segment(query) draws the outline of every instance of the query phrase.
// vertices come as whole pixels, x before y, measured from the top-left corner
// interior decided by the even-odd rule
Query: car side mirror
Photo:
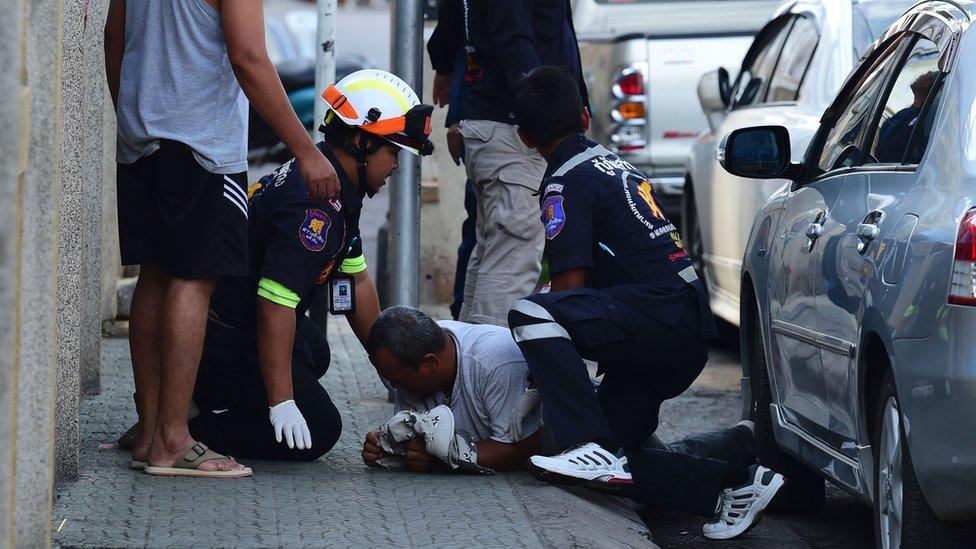
[[[731,103],[731,86],[728,71],[722,67],[713,71],[703,74],[698,83],[697,91],[700,103],[714,134],[724,117],[726,109]]]
[[[717,157],[722,167],[731,174],[745,178],[760,179],[776,179],[781,178],[794,179],[798,176],[800,164],[791,162],[791,148],[788,130],[781,126],[757,126],[738,129],[726,135],[722,140],[717,152]]]

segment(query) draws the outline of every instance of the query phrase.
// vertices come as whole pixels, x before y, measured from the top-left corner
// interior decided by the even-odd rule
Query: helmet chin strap
[[[360,132],[360,138],[358,143],[346,142],[343,149],[352,156],[356,162],[359,188],[360,197],[365,195],[371,198],[378,192],[369,185],[367,177],[368,156],[380,150],[383,145],[382,141],[378,139],[371,143],[370,140],[364,132]]]

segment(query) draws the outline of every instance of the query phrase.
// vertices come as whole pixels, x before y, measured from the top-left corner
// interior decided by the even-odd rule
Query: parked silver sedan
[[[873,44],[824,114],[801,163],[791,161],[789,130],[779,125],[736,129],[724,138],[717,154],[724,169],[742,178],[789,180],[760,210],[753,224],[743,261],[740,314],[743,358],[757,431],[759,459],[789,477],[785,505],[799,507],[823,502],[823,476],[874,505],[877,538],[881,547],[973,546],[976,509],[976,70],[976,3],[929,1],[914,6]]]

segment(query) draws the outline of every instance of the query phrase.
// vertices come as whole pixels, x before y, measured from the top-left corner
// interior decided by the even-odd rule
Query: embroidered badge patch
[[[566,220],[566,216],[563,204],[564,197],[559,195],[546,198],[542,205],[542,219],[545,229],[546,238],[550,240],[554,239],[559,233],[565,224]]]
[[[299,237],[304,246],[311,251],[318,252],[325,248],[327,240],[327,234],[331,221],[324,211],[317,209],[308,209],[304,220],[299,229]]]

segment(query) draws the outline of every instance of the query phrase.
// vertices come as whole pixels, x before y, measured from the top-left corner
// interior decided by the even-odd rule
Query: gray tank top
[[[219,13],[204,0],[127,0],[126,5],[125,48],[121,71],[118,110],[117,162],[128,165],[156,151],[161,139],[179,141],[191,147],[198,163],[211,173],[228,174],[246,171],[248,103],[230,65]]]

